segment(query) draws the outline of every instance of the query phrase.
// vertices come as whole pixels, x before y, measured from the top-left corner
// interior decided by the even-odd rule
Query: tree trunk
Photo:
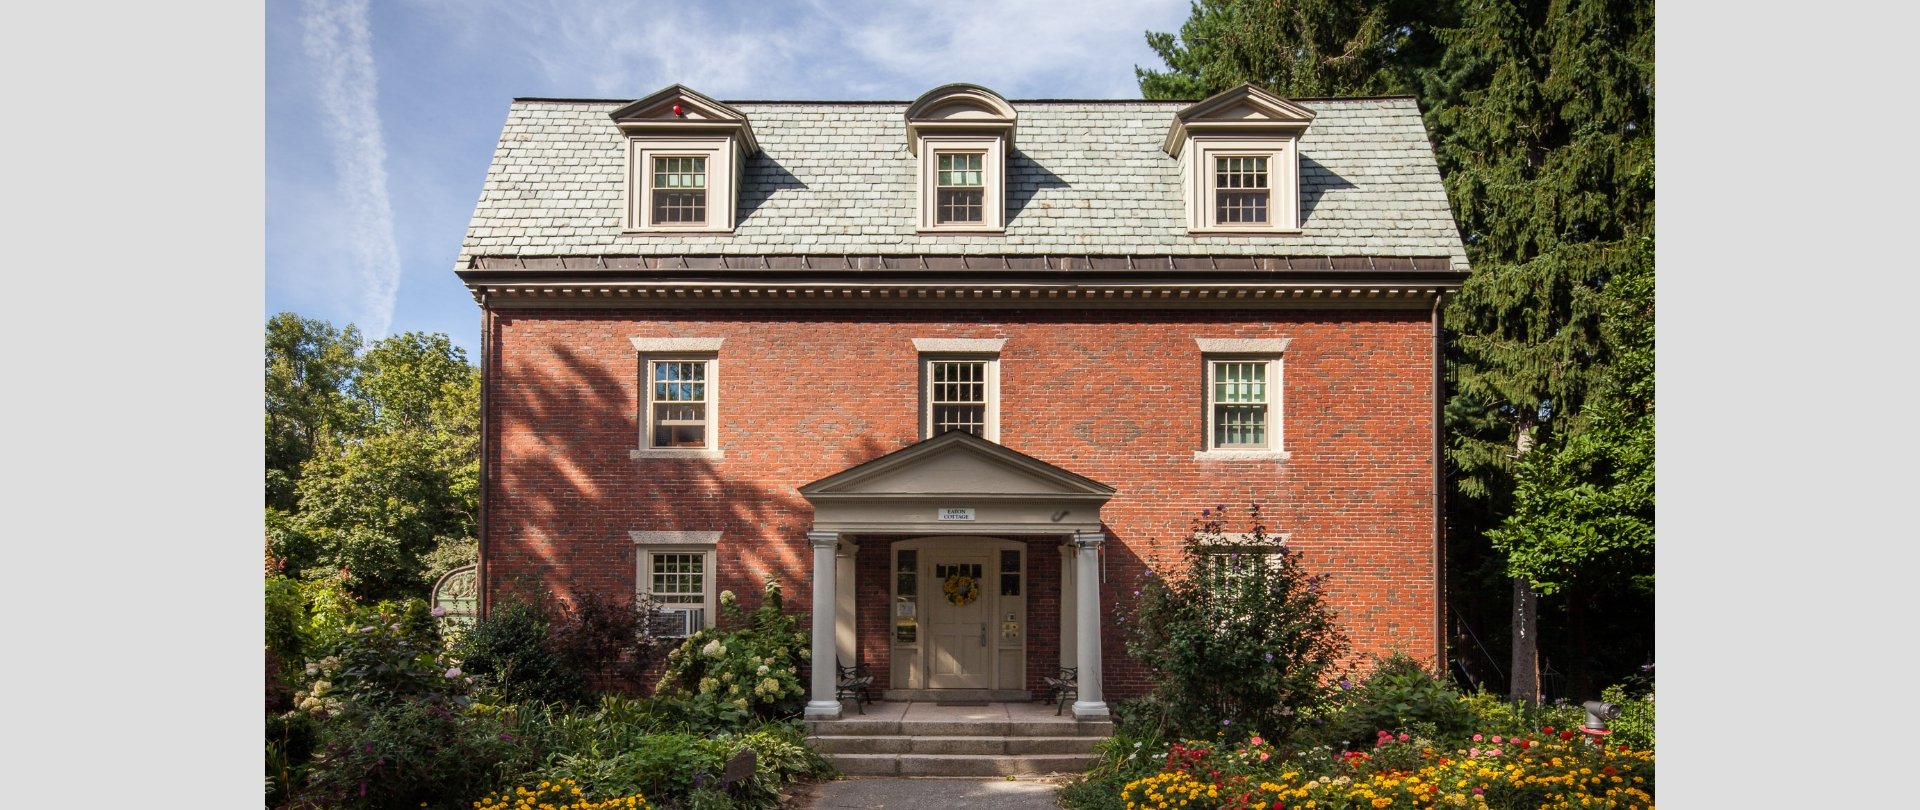
[[[1540,698],[1540,674],[1538,662],[1538,597],[1525,577],[1513,578],[1512,650],[1510,699],[1524,702],[1527,706],[1538,706]]]

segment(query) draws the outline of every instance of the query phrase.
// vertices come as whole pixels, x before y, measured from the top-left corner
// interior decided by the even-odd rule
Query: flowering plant
[[[667,667],[655,687],[656,695],[683,698],[694,717],[719,726],[739,725],[753,718],[772,718],[792,713],[806,692],[799,679],[798,664],[807,651],[808,638],[796,629],[797,619],[784,613],[779,584],[771,580],[766,583],[762,603],[749,617],[729,593],[721,598],[723,626],[695,632],[667,655]]]

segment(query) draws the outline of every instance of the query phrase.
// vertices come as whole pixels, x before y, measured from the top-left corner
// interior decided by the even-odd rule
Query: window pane
[[[1266,157],[1223,157],[1215,159],[1216,221],[1222,224],[1265,224],[1268,220],[1268,207],[1270,192]]]
[[[984,431],[987,401],[985,361],[938,361],[929,363],[929,393],[931,433],[935,435],[950,430],[963,430],[980,436]]]
[[[941,224],[952,223],[982,222],[984,218],[984,192],[977,190],[963,190],[941,189],[937,195],[936,221]]]
[[[1212,362],[1214,434],[1212,438],[1215,447],[1266,447],[1269,398],[1267,374],[1269,364],[1263,361]]]
[[[694,156],[680,157],[654,157],[653,162],[652,202],[654,222],[664,224],[701,224],[705,223],[706,185],[706,158]]]
[[[652,447],[706,447],[707,391],[706,373],[708,361],[652,361],[651,411],[652,423]]]
[[[698,553],[657,553],[652,553],[652,564],[651,589],[656,603],[703,605],[705,597],[706,579],[704,568],[705,555]]]

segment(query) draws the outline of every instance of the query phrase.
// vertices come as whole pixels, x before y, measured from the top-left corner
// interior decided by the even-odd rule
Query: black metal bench
[[[1056,715],[1060,715],[1068,701],[1078,699],[1077,668],[1063,668],[1059,669],[1057,675],[1043,678],[1047,685],[1046,702],[1057,702]]]
[[[873,703],[872,688],[873,677],[864,662],[858,662],[852,666],[844,666],[836,659],[837,680],[836,685],[836,700],[843,700],[849,697],[853,698],[860,713],[864,715],[864,704]]]

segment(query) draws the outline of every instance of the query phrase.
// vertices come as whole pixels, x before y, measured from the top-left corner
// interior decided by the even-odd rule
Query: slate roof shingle
[[[1190,103],[1145,101],[1011,102],[1020,115],[1009,157],[1004,235],[917,234],[915,228],[916,157],[905,148],[904,102],[732,102],[751,122],[762,150],[745,162],[734,234],[622,234],[624,138],[607,114],[627,103],[517,99],[511,106],[456,264],[465,269],[476,256],[759,254],[1148,254],[1243,256],[1443,256],[1464,271],[1466,259],[1417,106],[1412,98],[1302,100],[1319,115],[1300,142],[1303,234],[1292,236],[1199,236],[1187,234],[1178,162],[1159,149],[1175,113]]]

